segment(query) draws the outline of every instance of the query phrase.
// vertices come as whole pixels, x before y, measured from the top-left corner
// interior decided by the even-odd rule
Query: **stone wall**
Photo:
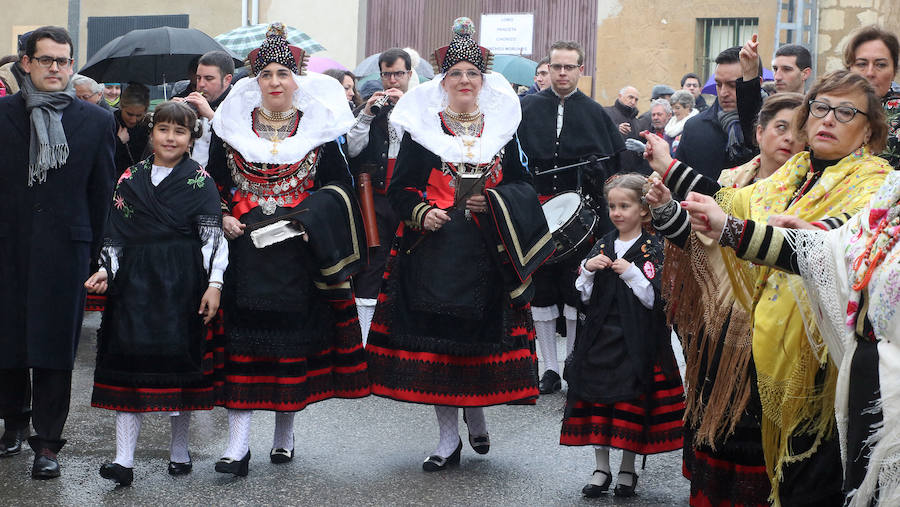
[[[900,3],[895,0],[819,0],[818,70],[820,75],[829,71],[843,68],[843,50],[852,32],[859,27],[872,24],[877,24],[895,33],[900,34]]]

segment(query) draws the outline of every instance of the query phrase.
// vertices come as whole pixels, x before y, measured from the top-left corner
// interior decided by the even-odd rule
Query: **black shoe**
[[[189,461],[185,463],[181,463],[175,462],[170,461],[168,465],[168,474],[173,476],[186,475],[192,472],[192,461],[189,454]]]
[[[632,485],[626,485],[620,484],[618,480],[614,491],[615,496],[626,497],[630,497],[635,496],[635,490],[638,480],[638,476],[635,472],[623,471],[619,471],[619,477],[623,474],[628,474],[632,476]]]
[[[612,481],[612,478],[610,472],[598,469],[593,472],[592,475],[597,473],[604,474],[606,477],[602,485],[597,485],[590,483],[583,487],[582,492],[583,496],[590,498],[595,498],[601,496],[601,494],[607,492]]]
[[[27,428],[22,430],[14,431],[6,431],[0,439],[0,457],[8,457],[20,454],[23,448],[23,442],[29,437]]]
[[[294,449],[289,450],[281,448],[273,448],[270,452],[270,461],[274,464],[283,464],[292,461],[294,454]]]
[[[468,438],[470,445],[475,452],[483,455],[488,453],[490,449],[490,441],[489,434],[479,435],[481,436],[474,436],[469,431]],[[464,422],[468,425],[466,413],[464,408],[463,415]]]
[[[128,468],[116,463],[106,463],[100,467],[99,472],[101,477],[111,480],[122,486],[130,486],[133,481],[133,468]]]
[[[452,454],[447,458],[437,455],[430,456],[424,461],[422,466],[424,471],[431,472],[441,471],[451,466],[457,466],[460,464],[460,460],[462,445],[461,438],[458,445]]]
[[[221,473],[229,473],[238,476],[247,476],[249,472],[250,451],[248,450],[247,454],[240,461],[223,457],[218,460],[215,465],[215,471]]]
[[[32,478],[37,479],[46,479],[55,478],[60,476],[60,466],[58,462],[57,454],[45,448],[36,453],[32,470]]]
[[[552,370],[547,370],[540,380],[539,389],[540,394],[550,394],[560,390],[562,386],[561,378],[558,373]]]

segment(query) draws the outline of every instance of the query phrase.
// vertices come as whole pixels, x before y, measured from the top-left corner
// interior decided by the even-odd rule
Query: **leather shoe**
[[[99,472],[100,476],[106,479],[112,480],[121,486],[130,486],[133,481],[133,468],[125,467],[117,463],[105,463],[100,467]]]
[[[32,478],[37,479],[46,479],[55,478],[60,476],[60,467],[56,453],[45,448],[36,453],[32,470]]]
[[[619,471],[619,477],[624,474],[628,474],[632,476],[632,484],[628,485],[620,484],[618,480],[614,492],[615,496],[626,497],[631,497],[636,495],[635,490],[639,477],[636,473],[627,471]]]
[[[289,450],[281,448],[273,448],[270,452],[270,459],[271,463],[276,464],[283,464],[292,461],[294,454],[294,449]]]
[[[539,389],[540,394],[550,394],[560,390],[562,386],[561,378],[558,373],[552,370],[547,370],[540,380]]]
[[[423,470],[426,472],[432,472],[441,471],[451,466],[458,466],[460,462],[462,443],[460,438],[458,446],[450,456],[446,458],[436,455],[429,456],[423,463]]]
[[[600,485],[590,483],[584,486],[582,490],[583,496],[589,498],[597,498],[603,493],[607,492],[612,481],[612,478],[610,472],[598,469],[591,475],[600,473],[606,476],[604,482]]]
[[[20,454],[23,448],[23,442],[29,437],[27,428],[22,430],[12,431],[6,431],[0,439],[0,457],[8,457]]]
[[[192,461],[189,456],[189,461],[185,463],[172,462],[172,461],[169,462],[167,470],[169,475],[175,476],[184,475],[191,473],[192,469]]]
[[[221,473],[229,473],[238,476],[247,476],[249,472],[250,451],[248,450],[247,454],[240,460],[236,460],[224,457],[218,460],[215,465],[215,471]]]
[[[490,439],[489,434],[475,436],[469,431],[468,438],[470,445],[475,452],[483,455],[488,453],[490,449]],[[468,425],[467,417],[464,409],[463,414],[463,420]]]

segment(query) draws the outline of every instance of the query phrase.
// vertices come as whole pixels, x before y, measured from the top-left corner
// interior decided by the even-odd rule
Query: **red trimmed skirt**
[[[644,455],[680,450],[683,444],[684,389],[678,376],[667,377],[658,365],[654,368],[654,385],[648,404],[644,395],[639,400],[618,402],[611,404],[597,404],[576,400],[568,400],[561,431],[560,444],[573,446],[590,445],[604,445]]]
[[[106,303],[106,295],[102,294],[87,294],[84,307],[84,311],[96,311],[101,312],[104,310]]]
[[[413,340],[397,337],[401,333],[394,326],[394,312],[401,311],[397,303],[398,291],[403,290],[398,281],[391,280],[391,274],[398,260],[398,246],[402,238],[402,227],[393,244],[383,277],[383,283],[366,347],[372,394],[405,402],[464,407],[475,407],[505,404],[534,404],[538,396],[537,359],[535,351],[535,335],[530,306],[516,308],[506,299],[497,305],[500,310],[486,319],[497,319],[497,334],[502,336],[489,352],[479,353],[480,345],[468,343],[455,346],[454,342],[429,336],[420,336]],[[442,319],[426,313],[419,314],[424,321],[437,322]],[[459,332],[458,327],[448,334]],[[468,320],[466,326],[473,325]]]
[[[223,338],[222,315],[221,309],[206,328],[205,345],[201,363],[203,382],[193,387],[146,387],[118,386],[94,381],[91,406],[111,410],[129,412],[163,412],[201,410],[210,410],[214,408],[217,397],[217,379],[221,376],[222,356],[223,352],[222,343]]]
[[[713,454],[699,449],[685,449],[683,475],[691,481],[690,505],[694,507],[763,507],[769,505],[768,498],[770,491],[770,484],[764,463],[756,465],[742,465],[726,459],[716,459]]]
[[[279,411],[298,411],[315,402],[333,398],[360,398],[370,394],[366,362],[361,342],[357,312],[353,300],[329,301],[335,316],[334,339],[320,348],[303,355],[253,355],[224,352],[224,375],[222,379],[217,404],[232,409],[255,409]]]

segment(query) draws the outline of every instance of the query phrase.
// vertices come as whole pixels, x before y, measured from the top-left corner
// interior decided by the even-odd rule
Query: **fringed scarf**
[[[64,90],[53,92],[40,91],[34,85],[29,74],[20,79],[20,92],[26,103],[26,109],[29,113],[31,129],[30,136],[28,186],[46,181],[48,170],[60,167],[65,164],[69,153],[68,142],[61,121],[61,113],[76,97],[73,85],[69,82]],[[14,64],[13,69],[18,70]]]
[[[731,279],[735,299],[752,312],[752,350],[763,413],[761,424],[763,450],[772,487],[771,501],[779,505],[778,489],[784,464],[803,460],[814,454],[822,440],[831,437],[834,427],[834,406],[837,369],[828,362],[827,349],[815,324],[815,318],[800,277],[783,273],[737,259],[732,250],[722,249],[721,253]],[[826,169],[814,186],[802,196],[797,197],[811,164],[809,152],[801,152],[790,159],[770,177],[739,190],[723,189],[715,196],[724,211],[738,218],[764,222],[770,215],[789,214],[810,221],[843,213],[854,213],[863,208],[891,170],[888,164],[862,147]],[[806,452],[796,453],[789,447],[789,436],[814,436],[814,445]],[[821,369],[825,369],[824,380],[816,378]],[[769,251],[778,252],[777,245]]]

